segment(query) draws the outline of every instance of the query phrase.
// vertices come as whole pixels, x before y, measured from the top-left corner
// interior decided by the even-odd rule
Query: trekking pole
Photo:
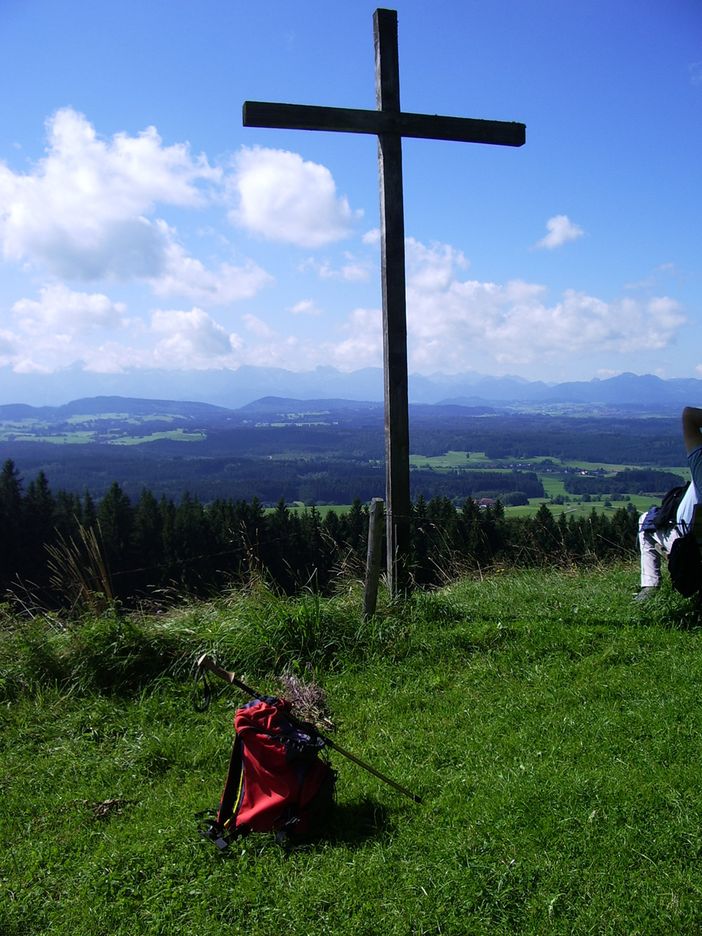
[[[419,804],[423,803],[421,797],[396,782],[340,746],[330,738],[317,731],[318,736],[324,741],[325,745],[334,750],[396,790]],[[246,693],[254,698],[260,699],[264,696],[237,678],[235,674],[217,665],[208,655],[204,654],[197,661],[195,665],[196,672],[209,671],[230,684],[236,686]]]

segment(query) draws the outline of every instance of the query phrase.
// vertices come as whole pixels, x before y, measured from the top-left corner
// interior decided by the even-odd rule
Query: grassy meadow
[[[362,623],[359,587],[345,584],[333,598],[280,599],[261,585],[205,603],[123,616],[112,613],[69,622],[50,615],[22,621],[5,609],[0,622],[0,929],[3,936],[118,936],[234,933],[254,936],[500,934],[689,934],[702,932],[702,719],[700,617],[695,607],[667,590],[645,606],[633,602],[638,570],[625,565],[586,571],[507,572],[416,595],[403,607],[382,606],[372,621]],[[286,854],[267,834],[240,839],[225,858],[198,835],[195,813],[218,804],[229,755],[233,711],[244,697],[221,683],[207,713],[195,712],[187,669],[205,649],[251,684],[276,693],[276,675],[310,664],[338,725],[337,742],[424,797],[418,806],[333,752],[330,758],[339,773],[336,814],[322,839]]]

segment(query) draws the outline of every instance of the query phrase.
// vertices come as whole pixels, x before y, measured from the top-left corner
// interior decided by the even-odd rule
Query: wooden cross
[[[525,143],[525,124],[408,113],[400,111],[397,11],[377,9],[374,14],[374,32],[377,111],[277,103],[245,102],[243,108],[243,126],[351,132],[377,135],[380,185],[381,229],[381,264],[383,320],[386,478],[386,520],[388,584],[392,597],[397,598],[409,589],[410,520],[409,433],[404,225],[401,140],[402,136],[517,146]]]

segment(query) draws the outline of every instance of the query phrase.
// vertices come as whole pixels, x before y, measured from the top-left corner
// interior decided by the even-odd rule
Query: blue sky
[[[138,390],[140,373],[235,369],[244,364],[307,370],[326,364],[346,371],[382,363],[376,140],[371,136],[242,128],[241,107],[244,99],[375,108],[372,3],[258,0],[119,0],[0,0],[0,373],[5,396],[18,399],[24,375],[43,375],[69,399],[74,373],[130,374]],[[586,379],[629,371],[672,377],[702,376],[701,178],[702,152],[702,3],[689,0],[397,0],[403,110],[525,122],[528,142],[520,149],[411,139],[403,142],[410,371],[423,374],[476,372],[547,380]]]

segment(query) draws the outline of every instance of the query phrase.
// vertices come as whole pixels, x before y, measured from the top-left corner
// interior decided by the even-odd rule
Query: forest
[[[601,474],[590,474],[584,475],[576,473],[566,475],[564,479],[564,485],[567,492],[575,495],[590,494],[605,494],[609,495],[624,494],[644,494],[652,492],[664,492],[681,483],[681,477],[676,473],[651,469],[632,469],[616,472],[613,476],[605,477]]]
[[[79,606],[89,594],[130,605],[141,600],[163,600],[165,595],[205,595],[259,575],[287,595],[306,587],[325,593],[342,574],[363,578],[367,544],[368,510],[357,497],[346,512],[321,514],[315,507],[299,512],[290,510],[282,497],[273,510],[265,510],[259,499],[216,499],[207,504],[186,493],[176,501],[144,488],[134,500],[114,481],[100,499],[63,490],[52,491],[46,475],[40,472],[26,487],[13,461],[6,460],[0,473],[0,521],[5,534],[0,541],[0,587],[24,606]],[[458,507],[447,496],[417,496],[412,505],[412,575],[418,585],[437,585],[463,573],[504,566],[566,565],[597,562],[633,555],[637,526],[637,512],[629,506],[607,515],[593,512],[588,517],[554,517],[544,504],[532,518],[506,518],[501,501],[484,508],[469,496]]]
[[[383,406],[335,401],[263,400],[237,411],[188,403],[106,399],[99,412],[97,400],[80,401],[65,407],[40,409],[4,407],[4,422],[0,421],[0,462],[10,458],[24,477],[35,477],[42,471],[56,489],[100,499],[114,480],[132,500],[138,499],[144,486],[157,496],[178,499],[186,492],[206,503],[219,499],[259,499],[266,507],[274,506],[282,496],[287,503],[350,504],[357,497],[364,501],[384,493]],[[417,468],[412,471],[412,497],[446,496],[457,502],[463,498],[500,497],[521,492],[528,497],[543,496],[532,465],[515,466],[525,459],[548,458],[627,466],[634,470],[669,469],[685,463],[678,420],[661,417],[640,418],[536,415],[482,412],[466,406],[428,405],[410,408],[410,442],[413,455],[436,456],[453,450],[484,454],[489,459],[507,459],[520,474],[500,479],[495,472],[482,479],[474,470],[443,473]],[[599,493],[603,485],[588,480],[570,482],[585,493]],[[652,490],[664,490],[668,485],[656,484]],[[469,454],[464,469],[473,469]]]
[[[0,407],[0,517],[5,535],[0,543],[0,588],[46,606],[76,602],[90,589],[129,604],[165,592],[203,594],[260,574],[288,595],[306,586],[327,592],[341,573],[363,576],[368,521],[366,504],[385,490],[382,405],[341,401],[299,401],[268,398],[237,410],[169,401],[94,398],[55,408]],[[440,470],[418,461],[411,469],[413,574],[417,584],[434,585],[460,573],[498,567],[587,562],[632,555],[636,537],[636,510],[628,496],[660,494],[680,481],[675,469],[684,463],[678,420],[664,417],[517,414],[457,405],[411,406],[411,451],[419,456],[466,453]],[[622,509],[554,516],[544,504],[531,516],[507,515],[503,507],[549,496],[552,503],[607,497],[626,505]],[[352,505],[337,511],[319,511],[323,504]]]

